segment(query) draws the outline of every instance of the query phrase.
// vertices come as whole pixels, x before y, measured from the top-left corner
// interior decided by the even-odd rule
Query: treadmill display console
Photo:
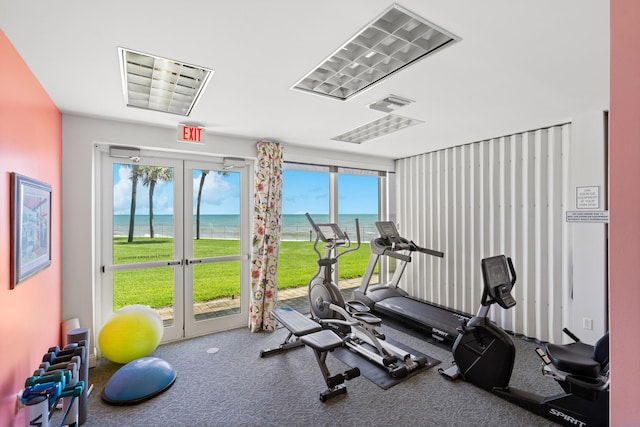
[[[399,233],[395,225],[392,221],[379,221],[375,223],[381,238],[385,239],[391,242],[397,243],[401,243]]]

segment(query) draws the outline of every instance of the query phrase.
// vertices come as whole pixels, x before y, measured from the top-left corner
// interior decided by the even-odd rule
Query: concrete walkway
[[[221,298],[217,299],[195,304],[194,309],[196,320],[203,320],[240,313],[240,300],[236,298]],[[305,313],[309,313],[308,286],[301,286],[301,287],[278,290],[277,298],[279,308],[287,307]],[[338,285],[345,299],[351,299],[352,291],[361,285],[362,277],[340,281]],[[173,307],[167,307],[157,310],[164,322],[171,321],[174,315]],[[377,283],[377,278],[375,275],[370,282]]]

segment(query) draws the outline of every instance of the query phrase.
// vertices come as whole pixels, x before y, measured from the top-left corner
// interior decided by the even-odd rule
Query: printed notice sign
[[[576,187],[576,209],[599,209],[599,186],[586,186],[584,187]]]
[[[569,222],[596,223],[609,223],[609,211],[566,211],[566,221]]]

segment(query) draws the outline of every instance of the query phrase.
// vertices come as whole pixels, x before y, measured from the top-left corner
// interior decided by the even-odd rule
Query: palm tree
[[[153,195],[156,183],[159,181],[171,182],[173,178],[173,168],[152,166],[142,166],[140,168],[143,181],[143,185],[149,187],[149,217],[150,237],[154,239],[153,214]]]
[[[206,177],[210,172],[210,170],[201,170],[201,174],[197,199],[196,216],[196,240],[200,240],[200,213],[201,199],[204,182]],[[229,172],[225,171],[217,171],[217,174],[225,177],[229,176]]]
[[[132,165],[131,169],[130,178],[132,182],[132,192],[130,212],[130,217],[128,237],[128,243],[133,243],[134,232],[135,214],[136,206],[137,188],[138,180],[140,173],[139,165]]]
[[[200,238],[200,213],[201,199],[204,182],[206,177],[210,170],[201,170],[201,175],[199,184],[199,188],[197,198],[196,221],[196,239],[199,240]]]

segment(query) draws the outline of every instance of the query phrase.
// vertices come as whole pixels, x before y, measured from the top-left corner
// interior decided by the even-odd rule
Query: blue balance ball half
[[[106,403],[114,405],[129,405],[136,404],[151,398],[167,390],[174,382],[176,378],[176,373],[173,367],[167,362],[159,358],[153,357],[145,357],[130,362],[125,365],[115,372],[106,385],[102,393],[102,398]]]

